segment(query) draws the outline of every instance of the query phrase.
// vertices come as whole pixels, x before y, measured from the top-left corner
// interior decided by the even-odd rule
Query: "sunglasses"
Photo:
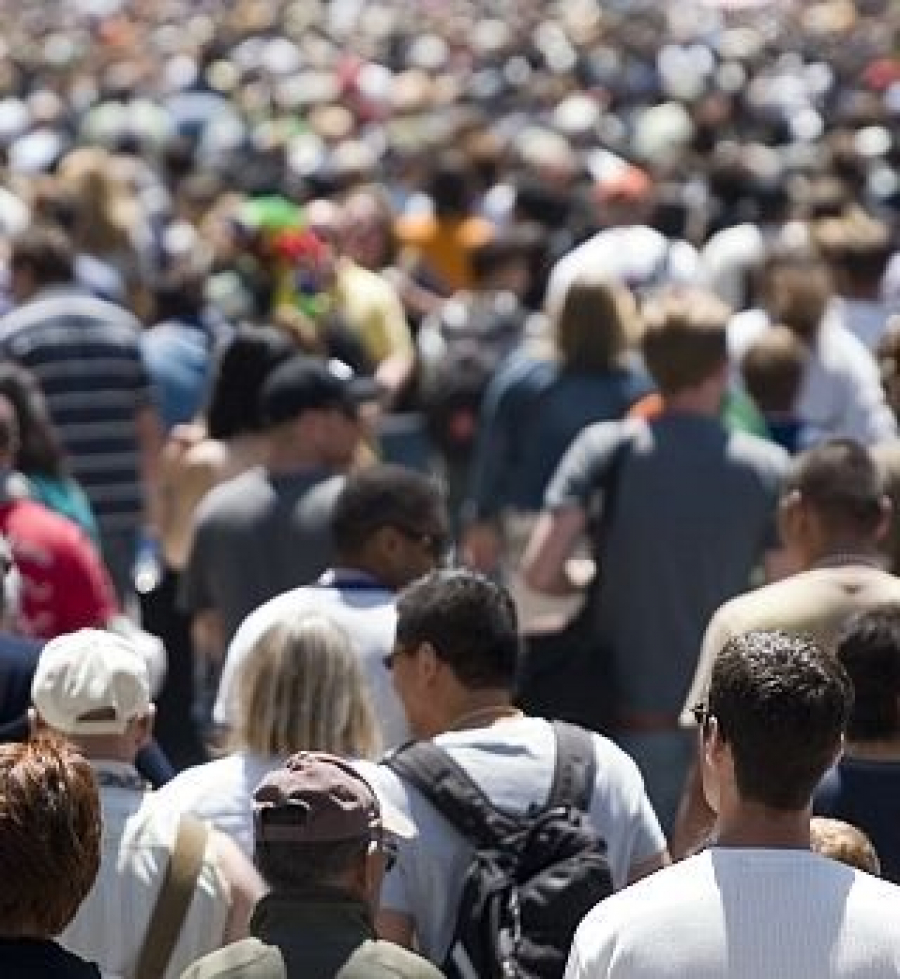
[[[439,532],[425,531],[399,524],[391,524],[392,527],[409,540],[419,545],[438,563],[443,561],[449,556],[450,544],[447,534]]]
[[[697,725],[701,728],[705,730],[708,725],[710,720],[713,716],[708,705],[704,703],[700,703],[689,709]]]

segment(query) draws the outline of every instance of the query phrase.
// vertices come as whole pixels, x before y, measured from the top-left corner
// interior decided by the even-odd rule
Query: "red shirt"
[[[0,505],[0,530],[9,541],[22,582],[20,613],[22,630],[35,637],[47,639],[85,627],[103,627],[118,610],[115,594],[107,572],[92,543],[74,523],[32,500],[7,500]]]

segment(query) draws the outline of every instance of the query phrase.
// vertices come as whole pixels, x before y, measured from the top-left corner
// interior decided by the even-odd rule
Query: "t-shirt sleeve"
[[[610,464],[621,438],[621,427],[616,423],[598,423],[582,431],[564,455],[550,483],[545,496],[545,509],[555,511],[570,508],[587,508],[602,479],[602,475]]]
[[[642,776],[635,762],[623,751],[607,739],[597,736],[595,742],[598,769],[596,785],[591,807],[592,821],[607,843],[607,852],[615,888],[620,889],[626,885],[632,868],[663,852],[666,848],[666,840],[645,789]]]
[[[212,542],[213,532],[211,527],[204,519],[198,519],[194,532],[188,557],[180,576],[178,596],[178,607],[186,613],[192,614],[216,608],[209,579],[208,571],[212,557]]]

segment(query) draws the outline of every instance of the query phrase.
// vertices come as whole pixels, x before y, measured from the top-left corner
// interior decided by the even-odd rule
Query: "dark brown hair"
[[[98,792],[90,764],[63,741],[44,737],[28,743],[0,745],[0,879],[7,883],[0,891],[0,935],[7,937],[24,936],[47,939],[59,934],[70,922],[93,885],[100,863],[101,816]]]

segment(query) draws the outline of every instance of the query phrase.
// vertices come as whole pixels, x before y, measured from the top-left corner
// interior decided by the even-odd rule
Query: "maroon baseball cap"
[[[256,838],[261,841],[319,844],[372,839],[378,839],[385,833],[402,838],[415,836],[415,829],[408,819],[385,800],[380,800],[375,791],[351,763],[335,756],[318,752],[301,752],[289,758],[284,767],[272,772],[263,779],[253,794],[254,821]]]

